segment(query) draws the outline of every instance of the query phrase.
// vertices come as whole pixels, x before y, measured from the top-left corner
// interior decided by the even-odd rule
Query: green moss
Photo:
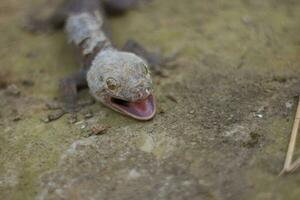
[[[152,49],[160,48],[167,55],[177,50],[181,52],[177,68],[170,72],[170,78],[155,78],[157,97],[160,107],[169,111],[169,115],[160,115],[153,121],[140,124],[143,134],[153,125],[158,139],[156,148],[149,146],[152,141],[149,136],[142,135],[137,147],[152,153],[159,159],[176,150],[172,145],[170,137],[164,135],[177,135],[176,140],[187,141],[183,149],[190,149],[190,137],[209,152],[212,140],[208,135],[213,133],[202,129],[203,121],[219,122],[219,116],[213,118],[214,110],[209,114],[201,112],[207,108],[215,109],[222,101],[222,97],[228,93],[223,91],[210,97],[221,97],[199,108],[202,102],[191,101],[186,107],[181,106],[192,96],[202,95],[203,86],[216,87],[218,80],[209,78],[213,73],[224,74],[233,79],[239,76],[240,70],[250,71],[256,76],[276,74],[274,81],[284,84],[289,83],[289,75],[300,74],[299,61],[299,32],[300,4],[295,1],[220,1],[207,1],[157,0],[149,5],[129,13],[125,16],[110,19],[114,41],[121,47],[127,39],[133,38]],[[0,76],[9,71],[9,83],[16,83],[22,90],[21,100],[8,97],[1,93],[0,140],[0,188],[0,199],[33,199],[39,189],[39,177],[48,171],[56,169],[58,160],[66,148],[75,140],[82,137],[80,129],[75,125],[68,125],[66,117],[49,124],[40,123],[39,118],[45,114],[44,101],[58,96],[58,79],[78,69],[79,65],[63,33],[33,35],[22,30],[19,25],[24,17],[25,9],[35,1],[20,1],[2,0],[0,8],[0,45],[1,69]],[[287,122],[285,117],[272,115],[257,132],[250,133],[251,141],[245,145],[247,150],[254,152],[249,165],[242,174],[248,185],[252,186],[251,193],[246,199],[297,199],[300,194],[298,188],[300,175],[296,174],[278,179],[277,174],[282,166],[292,121],[292,115]],[[96,123],[116,127],[136,128],[138,122],[114,112],[98,104],[89,107],[98,117]],[[183,156],[193,155],[192,159],[201,159],[214,160],[210,153],[204,154],[200,150],[195,155],[187,151]],[[17,122],[10,120],[10,111],[17,108],[22,114],[22,119]],[[169,90],[178,96],[179,104],[172,104],[164,97]],[[202,165],[207,164],[200,160],[195,160],[203,168],[196,168],[191,172],[197,175],[208,174]],[[201,61],[209,55],[220,60],[209,66]],[[34,81],[34,86],[25,88],[20,83],[21,79]],[[200,116],[195,122],[193,116],[186,113],[188,109],[196,110]],[[221,148],[214,151],[216,157],[229,153]],[[186,89],[177,93],[177,87],[169,89],[175,82]],[[169,127],[173,124],[183,125],[179,133]],[[227,89],[236,87],[236,83],[229,81]],[[7,84],[0,81],[0,91]],[[203,77],[203,83],[194,77]],[[89,97],[87,92],[82,94],[83,98]],[[276,90],[277,84],[270,89]],[[282,88],[287,90],[291,85]],[[210,183],[216,180],[211,177]],[[237,155],[241,149],[236,149]],[[197,141],[197,137],[204,137]],[[193,89],[200,93],[195,94]],[[236,188],[230,188],[233,192]],[[264,87],[268,88],[267,82]],[[212,165],[217,166],[219,162]]]

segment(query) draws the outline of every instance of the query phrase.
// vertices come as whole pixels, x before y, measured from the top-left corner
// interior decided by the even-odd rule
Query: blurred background
[[[59,120],[46,124],[40,120],[48,111],[44,103],[59,97],[58,84],[59,79],[77,70],[79,65],[63,31],[59,31],[49,34],[32,34],[21,29],[25,18],[32,9],[37,16],[50,14],[61,1],[29,0],[1,0],[0,5],[0,188],[0,199],[168,199],[269,200],[299,200],[300,173],[277,177],[282,168],[288,143],[300,87],[300,0],[187,0],[155,0],[121,16],[108,19],[112,29],[113,39],[119,48],[131,37],[152,50],[160,49],[165,56],[179,50],[180,55],[174,62],[176,66],[165,68],[163,77],[154,76],[155,90],[158,103],[158,112],[154,120],[145,123],[132,120],[104,107],[100,103],[87,107],[83,112],[93,113],[88,118],[84,113],[75,125],[68,124],[66,116]],[[97,135],[91,130],[106,127],[107,131],[103,134]],[[81,93],[81,100],[90,98],[87,90]]]

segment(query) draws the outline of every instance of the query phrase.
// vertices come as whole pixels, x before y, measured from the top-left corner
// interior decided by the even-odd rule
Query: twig
[[[285,173],[294,172],[300,165],[300,158],[298,159],[293,163],[292,162],[294,152],[295,148],[296,141],[298,133],[300,120],[300,97],[299,95],[297,110],[293,126],[291,136],[285,161],[284,166],[282,170],[279,175],[279,176]]]

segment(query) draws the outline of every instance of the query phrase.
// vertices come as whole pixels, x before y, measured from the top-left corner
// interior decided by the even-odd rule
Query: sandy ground
[[[182,199],[251,200],[293,200],[299,199],[300,174],[278,177],[283,164],[300,88],[300,1],[296,0],[189,0],[157,0],[150,4],[121,17],[111,19],[114,40],[119,47],[132,37],[151,49],[161,49],[165,56],[179,50],[181,54],[175,62],[176,68],[164,70],[168,77],[155,77],[155,87],[158,104],[158,113],[154,120],[143,123],[122,116],[98,104],[86,108],[84,112],[92,111],[94,117],[87,119],[81,114],[78,124],[68,124],[67,116],[54,122],[46,124],[39,119],[49,112],[44,103],[58,96],[58,79],[77,70],[78,65],[62,31],[51,34],[32,35],[21,29],[25,14],[41,1],[35,0],[1,0],[0,7],[0,169],[0,199]],[[109,127],[103,135],[91,135],[90,130],[94,127]],[[89,92],[82,92],[81,99],[89,99]]]

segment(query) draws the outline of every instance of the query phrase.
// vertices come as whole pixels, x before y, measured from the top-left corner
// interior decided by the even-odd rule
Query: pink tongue
[[[136,108],[134,109],[136,110],[144,113],[147,112],[148,108],[148,99],[144,99],[146,100],[135,102],[133,102],[129,103],[130,107]]]
[[[113,105],[120,111],[130,115],[138,119],[149,119],[153,117],[155,113],[155,104],[154,99],[152,95],[149,96],[149,97],[143,100],[135,102],[118,103],[114,103],[112,100]]]

